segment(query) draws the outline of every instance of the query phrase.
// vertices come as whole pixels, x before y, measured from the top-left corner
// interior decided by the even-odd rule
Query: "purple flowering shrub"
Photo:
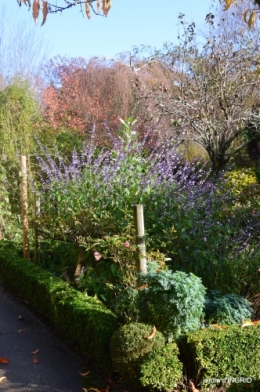
[[[93,138],[83,148],[81,154],[74,151],[70,163],[66,164],[57,151],[55,160],[45,147],[39,145],[41,153],[38,159],[41,169],[39,176],[41,180],[43,199],[43,216],[41,222],[42,227],[49,236],[79,243],[92,253],[91,269],[98,264],[94,258],[95,251],[104,257],[99,262],[109,266],[109,270],[115,279],[108,278],[115,283],[127,275],[127,271],[135,272],[134,252],[128,252],[119,245],[125,243],[134,244],[134,227],[132,205],[137,204],[144,204],[146,237],[148,250],[158,250],[172,259],[170,266],[175,270],[181,270],[194,273],[202,278],[204,285],[210,288],[240,293],[243,281],[249,282],[252,277],[253,269],[248,268],[248,274],[241,276],[237,267],[245,257],[246,252],[255,252],[254,260],[257,260],[258,249],[256,241],[259,235],[259,211],[252,212],[252,208],[247,205],[238,206],[237,199],[223,177],[215,177],[206,167],[197,162],[184,162],[182,156],[177,153],[176,140],[170,139],[163,143],[157,142],[153,148],[147,147],[146,140],[148,132],[143,141],[139,141],[129,122],[123,124],[124,128],[117,138],[111,135],[112,143],[111,148],[100,148],[94,145]],[[135,281],[128,276],[129,285]],[[108,277],[105,273],[104,278],[102,282]]]

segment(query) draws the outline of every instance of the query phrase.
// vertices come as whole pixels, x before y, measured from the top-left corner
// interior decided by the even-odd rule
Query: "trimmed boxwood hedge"
[[[230,379],[238,378],[239,379],[260,379],[260,326],[250,326],[243,328],[237,325],[233,325],[221,330],[208,328],[188,333],[180,339],[178,343],[186,372],[190,379],[196,380],[196,383],[201,385],[203,391],[211,387],[228,384]]]
[[[19,257],[15,251],[1,247],[0,250],[0,277],[3,282],[11,291],[21,295],[23,299],[28,301],[30,306],[39,314],[48,320],[62,337],[69,343],[74,345],[91,360],[94,361],[106,371],[112,370],[112,363],[110,357],[109,345],[110,339],[114,332],[119,327],[116,316],[101,303],[98,299],[87,296],[75,290],[60,278],[54,276],[47,271],[29,261]]]

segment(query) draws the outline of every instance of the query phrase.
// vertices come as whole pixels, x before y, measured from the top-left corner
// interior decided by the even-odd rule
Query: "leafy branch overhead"
[[[248,24],[249,28],[255,25],[256,17],[258,13],[259,15],[260,10],[259,8],[260,4],[260,0],[254,0],[254,3],[259,7],[255,9],[250,8],[246,9],[243,15],[244,21]],[[224,4],[225,2],[225,8],[223,9],[227,10],[233,5],[238,2],[238,0],[223,0]],[[239,1],[241,2],[242,2],[241,0]],[[220,1],[221,3],[221,0]]]
[[[39,15],[40,10],[42,10],[43,17],[41,27],[45,23],[48,13],[54,13],[61,12],[74,6],[80,5],[82,12],[84,11],[88,19],[91,19],[91,9],[94,14],[98,15],[102,15],[102,14],[106,17],[112,5],[112,0],[102,0],[102,11],[101,8],[101,0],[73,0],[69,1],[67,0],[63,0],[64,4],[62,5],[52,4],[46,0],[30,0],[16,0],[20,7],[23,3],[30,8],[32,7],[32,13],[35,23],[37,23]],[[96,6],[94,9],[93,3],[96,2]]]

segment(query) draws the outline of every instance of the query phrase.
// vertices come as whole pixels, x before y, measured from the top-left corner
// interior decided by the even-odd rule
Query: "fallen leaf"
[[[39,363],[40,363],[39,359],[36,357],[34,357],[33,360],[33,362],[38,364]]]
[[[97,392],[102,392],[98,389],[96,388],[91,388],[93,387],[89,388],[89,392],[91,390]]]
[[[38,353],[39,351],[39,349],[36,350],[31,352],[32,355],[34,355]]]
[[[258,321],[247,321],[243,323],[241,328],[244,328],[246,326],[250,326],[260,324],[260,320],[256,320]]]
[[[0,379],[0,383],[8,379],[5,377],[1,377]]]
[[[9,362],[10,361],[6,358],[0,358],[0,363],[4,364],[8,364]]]
[[[85,388],[82,388],[82,390],[83,392],[87,392],[89,391]]]
[[[80,375],[82,376],[86,376],[91,372],[89,371],[88,371],[84,373],[79,372]]]
[[[211,323],[210,328],[223,329],[227,329],[227,326],[225,326],[217,324],[212,324]]]
[[[20,333],[21,333],[27,330],[25,329],[21,329],[17,332]]]
[[[155,335],[156,331],[156,327],[154,325],[151,333],[151,334],[147,336],[147,339],[152,339]]]

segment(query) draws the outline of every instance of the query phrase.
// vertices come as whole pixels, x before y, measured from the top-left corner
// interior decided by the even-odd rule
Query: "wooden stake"
[[[34,263],[37,265],[41,264],[40,263],[40,249],[39,234],[38,223],[36,222],[34,222]],[[40,216],[40,195],[35,193],[34,196],[34,213],[35,219],[39,218]]]
[[[23,237],[23,257],[27,259],[30,259],[29,248],[29,242],[28,231],[29,233],[28,227],[29,229],[28,222],[28,207],[27,186],[27,177],[26,160],[26,156],[22,156],[21,155],[20,160],[21,183],[20,186],[21,195],[22,215]]]
[[[146,274],[147,270],[146,249],[145,240],[144,224],[143,205],[136,205],[133,207],[134,211],[134,218],[136,234],[137,256],[137,266],[138,272],[142,272]]]

